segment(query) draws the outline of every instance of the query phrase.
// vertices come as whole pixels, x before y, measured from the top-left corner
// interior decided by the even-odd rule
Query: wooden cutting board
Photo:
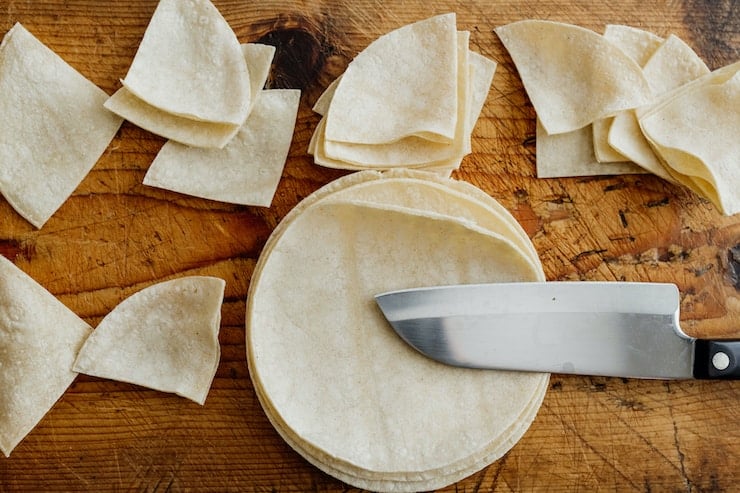
[[[318,471],[287,446],[269,424],[254,394],[246,366],[244,332],[245,300],[252,269],[271,230],[301,198],[344,173],[315,166],[305,148],[318,119],[309,109],[320,93],[361,49],[384,32],[437,13],[457,11],[459,28],[471,30],[471,48],[500,62],[490,95],[474,133],[473,150],[455,177],[472,182],[502,202],[522,223],[540,253],[549,280],[618,280],[676,282],[682,294],[682,326],[694,336],[740,337],[740,217],[722,217],[712,205],[689,192],[647,175],[544,180],[535,178],[534,114],[512,63],[492,29],[526,17],[572,22],[601,32],[608,23],[629,24],[663,36],[674,33],[692,45],[712,69],[737,61],[740,48],[740,20],[737,1],[501,1],[408,0],[403,2],[247,1],[223,0],[215,2],[242,42],[262,40],[279,48],[270,86],[302,88],[303,96],[290,155],[272,207],[241,207],[192,198],[143,186],[141,179],[164,140],[127,123],[76,192],[40,231],[30,226],[0,197],[0,251],[93,325],[128,295],[158,281],[188,274],[215,275],[228,281],[220,336],[222,359],[205,407],[181,398],[130,385],[81,376],[8,459],[0,457],[0,491],[88,490],[93,491],[347,491],[347,486]],[[740,383],[660,382],[553,375],[542,409],[524,438],[502,459],[445,491],[738,491],[740,471]],[[93,0],[22,2],[0,1],[0,35],[18,21],[91,80],[110,94],[119,87],[157,2],[149,1],[110,2]]]

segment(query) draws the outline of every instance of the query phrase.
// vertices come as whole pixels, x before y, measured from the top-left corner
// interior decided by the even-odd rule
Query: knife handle
[[[715,340],[697,339],[695,342],[694,365],[694,377],[698,379],[740,379],[740,340]]]

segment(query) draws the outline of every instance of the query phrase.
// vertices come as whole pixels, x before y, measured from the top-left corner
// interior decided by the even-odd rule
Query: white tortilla
[[[608,141],[608,137],[611,126],[616,116],[604,118],[595,120],[590,126],[592,133],[593,147],[595,159],[599,163],[607,163],[624,162],[629,161],[626,157],[609,145]]]
[[[236,134],[243,125],[199,121],[169,113],[153,106],[135,96],[126,87],[122,87],[107,100],[104,105],[107,109],[142,128],[161,136],[189,146],[208,148],[223,148]],[[242,45],[243,54],[249,70],[251,94],[249,111],[251,111],[268,76],[275,50],[273,46],[251,43]]]
[[[247,121],[230,143],[223,149],[198,149],[170,141],[163,146],[144,177],[144,184],[212,200],[247,205],[269,207],[281,177],[292,139],[300,97],[300,90],[267,90],[261,92]]]
[[[219,363],[220,349],[218,338],[225,281],[217,278],[192,276],[155,284],[136,293],[123,301],[108,314],[85,342],[74,363],[74,370],[81,373],[131,383],[166,392],[171,392],[203,405]]]
[[[643,68],[643,72],[657,101],[662,95],[709,73],[709,69],[697,54],[685,43],[674,35],[670,37],[655,51]],[[637,113],[646,111],[648,106],[637,110],[631,110],[618,114],[615,118],[609,131],[608,139],[609,145],[633,162],[654,174],[675,184],[676,180],[660,161],[643,135],[637,120]]]
[[[236,36],[226,21],[209,0],[160,0],[125,78],[122,83],[127,90],[146,103],[168,113],[196,120],[225,124],[242,125],[249,111],[251,97],[249,79],[249,71]]]
[[[652,56],[643,68],[643,72],[655,98],[691,81],[699,78],[711,72],[704,62],[695,51],[677,36],[671,35]]]
[[[625,158],[653,174],[673,183],[678,183],[664,167],[643,135],[641,130],[634,110],[630,110],[619,114],[615,117],[609,130],[608,141],[613,148],[618,149]]]
[[[542,403],[549,382],[545,379],[540,384],[541,388],[535,391],[536,398],[530,401],[517,419],[499,438],[500,443],[468,458],[455,467],[445,467],[423,474],[404,472],[396,474],[376,474],[356,468],[349,464],[341,463],[325,453],[312,447],[293,434],[273,411],[267,413],[270,421],[285,441],[309,462],[326,473],[354,486],[372,491],[395,492],[411,492],[435,490],[452,484],[482,469],[500,458],[513,447],[532,423]],[[267,398],[258,386],[255,389],[259,399],[263,406],[267,405]]]
[[[647,62],[663,42],[662,38],[648,31],[628,26],[618,25],[606,25],[603,37],[614,44],[637,63],[640,67],[644,67]],[[611,126],[615,117],[608,117],[596,120],[592,123],[594,152],[597,161],[601,163],[608,162],[623,162],[630,160],[620,153],[609,144],[608,137]]]
[[[326,136],[328,140],[364,144],[379,144],[392,142],[413,135],[441,142],[451,142],[455,134],[457,109],[457,52],[455,14],[445,14],[404,26],[378,38],[354,58],[347,68],[337,86],[327,115]]]
[[[192,146],[204,148],[221,148],[227,144],[239,130],[240,125],[197,121],[172,114],[152,106],[135,96],[123,86],[115,92],[104,104],[105,108],[128,121],[161,137]]]
[[[622,110],[637,107],[650,101],[650,91],[638,64],[613,44],[595,32],[573,25],[541,20],[525,20],[499,27],[495,30],[513,59],[528,95],[545,130],[550,134],[558,134],[580,129],[590,124],[595,120],[613,115]]]
[[[4,37],[0,51],[0,112],[3,120],[0,126],[0,191],[15,210],[37,228],[41,228],[66,200],[93,167],[117,132],[123,120],[102,108],[107,95],[65,62],[37,39],[20,24],[16,24]]]
[[[416,441],[416,433],[412,430],[426,420],[426,413],[438,412],[445,416],[454,416],[459,413],[446,411],[444,407],[457,399],[457,390],[472,397],[457,385],[454,386],[456,395],[454,399],[446,398],[444,404],[434,405],[437,399],[431,395],[418,395],[428,404],[407,406],[404,400],[416,398],[394,390],[397,386],[405,389],[417,387],[399,382],[408,376],[421,375],[418,371],[394,371],[393,367],[398,365],[405,366],[402,356],[410,349],[404,345],[390,334],[387,348],[385,339],[391,330],[381,322],[384,331],[369,330],[371,326],[363,327],[364,323],[377,323],[378,310],[373,308],[370,319],[362,315],[363,324],[351,323],[333,324],[331,328],[323,323],[310,323],[316,310],[332,318],[331,310],[325,311],[330,306],[336,307],[338,320],[344,320],[342,313],[359,315],[375,305],[363,305],[355,306],[352,300],[356,298],[353,292],[356,283],[398,282],[399,275],[384,276],[383,273],[400,271],[392,265],[403,258],[407,259],[399,270],[405,273],[407,269],[421,275],[434,277],[451,275],[455,269],[451,266],[441,271],[429,271],[425,269],[414,269],[415,257],[403,255],[393,240],[389,243],[381,236],[371,240],[377,231],[391,232],[388,237],[399,239],[405,236],[413,243],[417,243],[419,230],[414,226],[416,221],[431,222],[430,228],[445,242],[455,243],[461,239],[446,228],[462,228],[466,231],[476,231],[485,236],[489,234],[468,223],[462,223],[447,216],[417,213],[403,207],[387,207],[343,200],[340,194],[348,199],[353,195],[351,188],[369,186],[374,182],[383,183],[385,175],[374,173],[368,171],[349,176],[341,180],[349,185],[343,186],[334,183],[316,193],[320,198],[308,197],[306,206],[299,204],[298,212],[292,213],[278,226],[265,247],[265,252],[258,263],[250,290],[248,312],[248,342],[250,369],[258,394],[267,414],[287,441],[309,460],[325,471],[354,485],[387,491],[410,491],[442,486],[460,479],[483,467],[502,454],[521,436],[533,416],[532,406],[536,410],[546,386],[536,384],[522,401],[522,408],[512,413],[512,421],[500,431],[498,437],[502,442],[490,441],[480,448],[466,441],[462,448],[471,447],[459,459],[427,468],[415,466],[408,462],[423,461],[436,453],[456,453],[449,450],[441,451],[439,447],[428,447]],[[300,428],[296,429],[290,411],[287,421],[285,405],[289,405],[283,396],[274,394],[272,386],[276,384],[286,389],[293,388],[292,381],[299,382],[301,389],[295,388],[288,393],[296,392],[293,400],[294,404],[311,402],[300,399],[301,392],[315,393],[316,389],[307,388],[315,383],[311,377],[315,376],[320,386],[328,383],[317,374],[325,371],[332,373],[330,390],[320,392],[328,398],[324,398],[318,407],[332,407],[331,399],[347,399],[345,385],[350,384],[349,391],[361,396],[374,395],[373,400],[361,399],[358,406],[345,409],[352,409],[351,416],[340,417],[339,421],[356,419],[364,423],[365,418],[382,416],[375,413],[365,415],[363,409],[365,405],[384,410],[383,417],[388,413],[386,430],[401,428],[404,433],[414,434],[414,439],[398,437],[393,432],[387,441],[378,436],[370,440],[356,440],[346,435],[343,425],[338,429],[332,425],[338,422],[333,416],[317,408],[310,412],[320,412],[324,418],[317,421],[309,418],[298,420],[304,425],[313,427],[326,425],[326,430],[316,430],[307,437]],[[354,334],[364,334],[370,339],[362,341],[370,345],[379,343],[383,349],[374,350],[367,348],[361,353],[377,355],[377,361],[371,362],[372,374],[376,371],[388,371],[391,380],[353,369],[361,362],[348,354],[356,344],[350,343],[333,349],[326,347],[332,354],[331,358],[322,355],[324,337],[332,338],[331,333],[348,341]],[[366,458],[370,461],[381,461],[391,466],[388,470],[362,462],[358,462],[342,453],[338,453],[334,446],[342,447],[352,444],[363,443],[365,447],[373,448],[375,443],[379,446],[378,453],[370,452]],[[438,429],[468,423],[476,428],[475,435],[490,429],[491,422],[487,420],[485,426],[475,426],[471,420],[480,420],[480,401],[477,409],[470,418],[461,415],[457,425],[451,425],[445,419],[433,420],[436,425],[426,427],[427,434],[454,432]],[[311,339],[309,359],[316,357],[320,365],[337,366],[343,369],[338,373],[328,368],[307,371],[302,361],[306,346],[299,350],[289,349],[295,344],[301,344],[295,337],[303,334]],[[302,326],[310,333],[292,331],[284,332],[291,325],[273,324],[259,327],[261,317],[282,319],[284,313],[288,320],[299,321],[288,313],[294,311],[301,313]],[[281,271],[280,277],[286,274],[294,261],[302,264],[301,271],[306,273],[297,282],[290,281],[288,290],[278,294],[281,286],[285,287],[275,274]],[[288,372],[268,370],[267,384],[264,378],[265,365],[271,365],[270,361],[279,364],[284,363],[289,366],[296,365],[298,380],[294,380],[292,369]],[[458,259],[458,255],[445,255],[442,249],[433,248],[435,241],[424,233],[421,237],[432,241],[427,247],[446,259],[445,265]],[[357,386],[363,387],[379,378],[386,384],[376,391],[362,392]],[[396,411],[401,415],[401,409],[416,409],[412,417],[408,413],[401,419],[414,421],[409,427],[397,420]],[[280,339],[279,345],[267,344],[262,350],[254,347],[259,343],[258,339],[265,337]],[[437,381],[436,389],[444,388],[448,368],[440,369],[443,375],[438,379],[429,375],[429,381]],[[269,357],[272,351],[292,351],[291,361]],[[267,300],[277,296],[281,298],[288,295],[294,301],[289,304],[280,303],[276,305]],[[318,227],[323,233],[320,239],[314,235],[309,243],[303,239]],[[356,268],[334,270],[338,264],[344,264],[349,257]],[[442,449],[460,447],[460,440],[448,440]],[[497,262],[504,262],[509,269],[514,265],[528,265],[517,261],[509,262],[498,256]],[[475,249],[460,245],[461,250],[466,255],[476,256]],[[333,280],[328,282],[322,274],[318,280],[310,274],[326,272]],[[336,236],[352,235],[354,239],[350,245]],[[472,267],[466,271],[473,275],[483,275],[483,271]],[[346,354],[355,364],[344,365],[342,354]],[[332,299],[332,303],[320,303],[313,308],[317,299]],[[381,456],[386,453],[403,455],[402,459]],[[354,434],[364,432],[356,426],[349,426]],[[390,175],[399,177],[410,176],[408,171]],[[385,246],[379,249],[371,247],[376,240]],[[422,194],[416,206],[423,206],[426,202]],[[347,452],[364,456],[362,449]],[[403,447],[392,445],[399,439],[403,440]],[[346,272],[335,279],[331,272]],[[529,267],[524,267],[525,271],[531,271],[535,277],[539,276]],[[419,455],[413,451],[418,448],[424,449]],[[332,443],[331,450],[327,450],[327,440]],[[521,386],[516,385],[517,393],[524,390]],[[417,173],[410,175],[418,177],[428,175]],[[365,286],[372,291],[380,287]],[[422,364],[429,364],[428,360],[421,358]],[[350,227],[361,223],[363,228]],[[377,441],[384,441],[386,446],[382,446]],[[325,290],[332,293],[326,298]],[[452,181],[437,179],[442,183]],[[294,295],[293,290],[304,295]],[[375,190],[382,190],[380,183]],[[446,201],[434,201],[442,205]],[[497,414],[497,419],[501,419],[503,415]],[[332,435],[338,443],[333,444]],[[403,225],[396,223],[401,218]],[[365,196],[371,200],[373,194]],[[409,354],[418,357],[414,351]],[[345,300],[340,302],[335,296]],[[312,333],[315,328],[320,333]],[[346,195],[341,191],[346,189]],[[463,233],[464,238],[469,233]],[[424,253],[418,253],[424,258]],[[489,269],[491,265],[486,261]],[[331,329],[325,331],[320,328]],[[400,355],[395,352],[401,350]]]
[[[665,39],[651,32],[630,26],[614,24],[611,24],[606,26],[603,34],[604,38],[618,46],[621,50],[636,62],[640,67],[644,67],[648,60],[663,43]]]
[[[630,174],[646,173],[644,169],[630,162],[610,162],[600,163],[595,157],[593,145],[593,134],[590,126],[577,130],[561,134],[549,135],[538,118],[536,130],[536,166],[538,178],[553,178],[583,176]]]
[[[740,152],[740,62],[714,72],[681,89],[641,117],[639,121],[642,131],[653,147],[670,168],[684,177],[679,181],[693,180],[709,199],[727,216],[740,212],[740,170],[738,159]]]
[[[330,168],[352,170],[364,170],[369,169],[384,170],[406,168],[423,170],[434,169],[448,169],[450,170],[458,168],[462,161],[462,157],[456,157],[440,161],[430,162],[424,162],[416,164],[400,162],[392,165],[386,164],[369,165],[358,163],[352,163],[340,160],[334,159],[326,155],[324,144],[326,142],[325,135],[325,130],[326,118],[322,118],[317,125],[311,140],[309,141],[308,152],[313,155],[315,164]]]
[[[286,227],[307,208],[321,201],[339,200],[344,201],[353,199],[370,201],[379,204],[387,204],[427,211],[472,221],[480,227],[508,238],[518,246],[535,264],[539,264],[539,257],[526,232],[513,216],[495,199],[479,188],[467,182],[443,177],[424,171],[403,168],[384,171],[366,170],[347,175],[325,185],[304,199],[292,209],[277,226],[263,248],[263,252],[269,252]],[[262,254],[254,271],[260,270],[260,265],[270,256]],[[492,226],[494,221],[504,222],[508,225]],[[469,202],[465,207],[457,201]]]
[[[38,423],[62,395],[78,374],[71,369],[76,354],[92,330],[90,326],[68,309],[50,293],[6,258],[0,255],[0,368],[0,449],[7,458],[16,446]]]

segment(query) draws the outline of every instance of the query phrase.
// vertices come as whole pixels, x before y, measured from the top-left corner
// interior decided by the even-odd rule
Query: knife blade
[[[712,340],[691,338],[682,331],[679,324],[680,297],[678,289],[674,284],[631,282],[523,282],[426,287],[378,294],[375,299],[387,320],[402,339],[426,356],[449,365],[472,368],[580,374],[634,378],[669,379],[740,379],[740,340]]]

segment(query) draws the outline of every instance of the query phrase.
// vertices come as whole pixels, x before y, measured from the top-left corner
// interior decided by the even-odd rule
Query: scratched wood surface
[[[303,94],[292,148],[275,200],[270,208],[241,207],[197,199],[142,186],[143,175],[164,141],[126,122],[103,157],[73,195],[41,231],[33,229],[0,197],[0,251],[93,325],[128,295],[158,281],[188,274],[216,275],[228,281],[220,337],[223,357],[205,406],[136,386],[81,376],[9,458],[0,458],[0,491],[88,490],[93,491],[346,491],[350,488],[313,468],[281,440],[268,422],[255,396],[246,367],[243,320],[249,279],[264,242],[277,223],[302,198],[343,173],[316,167],[304,150],[318,119],[309,109],[319,94],[359,50],[386,31],[439,12],[456,11],[459,28],[471,30],[471,48],[500,62],[492,90],[474,134],[473,151],[455,177],[476,184],[502,202],[524,226],[539,251],[548,279],[663,281],[677,283],[682,294],[682,326],[693,335],[740,338],[740,217],[722,217],[703,199],[648,175],[539,181],[535,176],[534,115],[511,61],[491,29],[522,18],[543,18],[574,23],[599,31],[608,23],[630,24],[662,35],[677,34],[694,47],[712,69],[736,61],[740,51],[739,1],[473,1],[433,0],[331,2],[322,0],[245,2],[224,0],[215,2],[242,42],[260,40],[279,47],[270,86],[302,88]],[[445,491],[736,491],[740,482],[740,384],[724,382],[660,382],[553,375],[545,402],[528,433],[504,458]],[[0,0],[0,35],[18,21],[100,87],[112,94],[128,69],[156,1],[54,0],[35,2]]]

